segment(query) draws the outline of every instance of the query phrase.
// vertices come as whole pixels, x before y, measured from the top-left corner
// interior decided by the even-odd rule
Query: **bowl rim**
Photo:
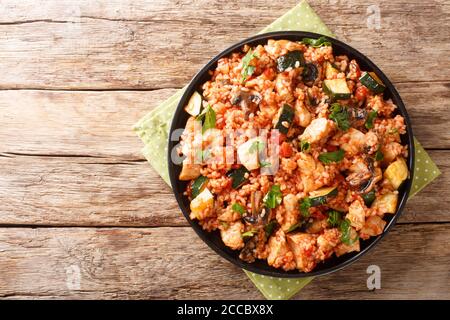
[[[214,251],[222,257],[237,266],[243,269],[257,274],[285,278],[299,278],[320,276],[329,274],[340,270],[350,265],[362,257],[368,252],[387,235],[401,215],[408,198],[412,184],[414,171],[415,153],[413,133],[409,116],[405,106],[398,92],[395,87],[389,79],[370,59],[360,52],[352,47],[341,41],[329,36],[324,36],[345,51],[345,54],[349,54],[355,57],[359,61],[363,60],[381,79],[391,94],[391,98],[395,102],[400,114],[405,118],[406,132],[406,136],[408,148],[408,159],[407,163],[409,171],[409,178],[404,182],[403,189],[403,193],[399,200],[397,210],[385,227],[383,233],[377,236],[363,249],[343,261],[332,267],[306,273],[298,270],[291,272],[282,271],[282,269],[272,268],[268,270],[261,269],[251,263],[248,263],[238,258],[230,256],[225,250],[212,241],[207,236],[208,232],[202,229],[200,225],[195,221],[189,218],[189,211],[184,209],[183,200],[184,195],[173,188],[179,181],[174,169],[177,165],[171,161],[171,151],[177,141],[171,141],[172,132],[177,129],[177,119],[184,110],[184,106],[198,85],[201,78],[206,73],[216,64],[219,59],[241,49],[245,44],[272,39],[281,39],[284,37],[298,37],[298,41],[305,37],[312,38],[317,38],[325,35],[310,32],[302,31],[276,31],[256,35],[245,39],[238,42],[219,53],[200,69],[186,87],[184,92],[177,106],[172,119],[168,137],[168,145],[167,156],[169,176],[173,192],[177,201],[178,205],[187,221],[201,239]]]

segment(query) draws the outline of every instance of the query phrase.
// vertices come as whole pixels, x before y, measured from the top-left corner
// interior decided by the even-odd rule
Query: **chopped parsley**
[[[329,211],[328,212],[328,216],[327,220],[328,224],[332,227],[335,227],[339,225],[341,221],[341,212],[333,210]]]
[[[247,53],[242,60],[242,67],[241,76],[242,74],[241,82],[243,83],[253,74],[255,70],[255,66],[253,66],[249,64],[250,62],[253,58],[257,58],[256,54],[250,49]]]
[[[249,153],[253,153],[258,152],[258,153],[264,150],[265,146],[265,143],[259,140],[257,140],[253,142],[248,150]]]
[[[347,131],[350,127],[351,126],[350,121],[350,116],[348,110],[344,107],[343,107],[338,103],[333,103],[331,106],[331,112],[329,118],[335,122],[340,130],[345,131]]]
[[[244,207],[240,204],[238,203],[234,203],[232,206],[232,210],[235,212],[239,213],[240,215],[244,215],[246,211]]]
[[[377,112],[376,110],[372,110],[368,115],[367,119],[365,123],[365,127],[368,129],[372,129],[374,126],[374,121],[377,116]]]
[[[307,198],[302,199],[300,203],[300,210],[303,216],[303,217],[308,218],[310,214],[309,212],[309,208],[311,208],[312,204],[311,200],[309,197],[305,197]]]
[[[208,129],[215,128],[216,122],[216,114],[215,112],[209,104],[202,112],[202,113],[197,116],[197,120],[203,121],[202,122],[202,133],[206,132]]]
[[[352,227],[351,229],[351,224],[350,220],[346,219],[344,220],[342,220],[339,227],[341,232],[341,241],[345,244],[350,245],[352,244],[360,238],[357,236],[353,239],[351,239],[351,233]]]
[[[302,41],[303,44],[309,45],[315,48],[323,46],[329,46],[333,45],[331,43],[326,37],[322,36],[317,39],[309,38],[303,38]]]
[[[382,161],[384,158],[384,156],[381,150],[381,147],[379,147],[376,152],[375,155],[375,160],[378,161]]]
[[[264,229],[266,233],[267,238],[270,237],[274,230],[278,225],[278,224],[276,220],[273,220],[264,226]]]
[[[242,238],[249,237],[250,237],[254,236],[257,232],[257,230],[250,230],[241,234]]]
[[[339,150],[333,152],[329,152],[321,153],[318,158],[319,158],[320,161],[325,164],[329,164],[333,162],[339,162],[343,159],[345,155],[345,151],[343,149],[339,149]]]
[[[265,204],[268,208],[273,209],[280,204],[281,204],[282,200],[282,194],[279,185],[273,185],[271,188],[271,189],[266,195],[264,198]]]

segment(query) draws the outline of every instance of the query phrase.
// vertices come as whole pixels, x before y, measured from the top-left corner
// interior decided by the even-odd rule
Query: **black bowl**
[[[240,268],[259,274],[277,277],[294,278],[316,276],[328,274],[344,268],[364,255],[379,242],[393,226],[400,215],[406,203],[411,186],[414,169],[414,147],[412,130],[406,109],[397,91],[391,82],[378,67],[365,56],[353,48],[338,40],[328,37],[332,43],[335,55],[345,54],[351,59],[356,59],[363,70],[376,72],[386,86],[384,98],[391,98],[398,108],[396,112],[404,117],[407,128],[406,134],[402,136],[402,143],[408,145],[409,153],[407,163],[410,174],[409,178],[403,184],[399,190],[399,200],[396,215],[386,215],[385,219],[387,223],[384,232],[380,235],[361,242],[361,252],[350,253],[339,257],[334,256],[323,263],[318,264],[312,272],[306,273],[298,271],[285,271],[271,267],[264,260],[258,260],[253,263],[247,263],[239,259],[239,251],[234,251],[223,244],[218,231],[212,232],[205,232],[198,223],[189,219],[189,200],[182,194],[186,190],[187,182],[177,180],[182,167],[171,162],[170,152],[178,142],[168,140],[168,165],[170,178],[174,194],[185,217],[194,230],[207,245],[220,255]],[[285,39],[299,41],[304,37],[317,38],[322,35],[308,32],[294,31],[282,31],[258,35],[242,41],[228,48],[214,58],[203,67],[188,85],[179,103],[173,118],[169,138],[174,130],[184,127],[189,115],[184,111],[184,107],[195,90],[201,91],[201,85],[211,78],[207,71],[215,69],[219,59],[242,49],[245,44],[252,46],[266,43],[268,39]]]

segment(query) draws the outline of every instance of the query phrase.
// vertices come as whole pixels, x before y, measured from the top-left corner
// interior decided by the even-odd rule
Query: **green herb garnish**
[[[196,155],[196,160],[199,160],[201,162],[206,161],[209,157],[211,155],[211,151],[207,149],[205,150],[197,150]]]
[[[282,194],[279,185],[273,185],[271,188],[271,189],[266,195],[264,198],[265,203],[268,208],[273,209],[280,204],[281,204],[282,198]]]
[[[367,119],[365,123],[365,127],[368,129],[372,129],[374,126],[374,121],[377,116],[377,112],[376,110],[372,110],[368,115]]]
[[[347,131],[350,127],[351,126],[349,118],[350,118],[349,113],[345,107],[343,107],[338,103],[333,103],[331,106],[331,112],[329,118],[329,119],[333,120],[342,131]]]
[[[193,199],[197,197],[203,190],[206,185],[208,181],[208,178],[204,176],[199,176],[194,182],[192,185],[192,197]]]
[[[248,231],[241,234],[243,235],[240,235],[244,238],[247,237],[251,237],[255,235],[257,232],[257,230],[250,230]]]
[[[339,149],[339,150],[333,152],[329,152],[321,153],[318,158],[319,158],[320,161],[325,164],[329,164],[333,162],[339,162],[343,159],[345,155],[345,151],[343,149]]]
[[[352,227],[351,229],[351,224],[350,220],[346,219],[341,221],[340,225],[341,237],[341,241],[345,244],[350,245],[352,244],[360,238],[357,236],[353,239],[351,239],[351,233]]]
[[[258,152],[258,153],[264,150],[265,147],[265,143],[261,141],[257,140],[252,143],[249,149],[248,148],[249,153],[253,153]]]
[[[202,129],[202,133],[206,132],[208,129],[215,128],[216,122],[216,113],[212,108],[208,103],[208,106],[195,118],[203,122]]]
[[[287,231],[287,233],[289,233],[296,230],[296,229],[300,228],[303,224],[304,223],[300,222],[298,223],[297,223],[293,225],[290,227],[289,228]]]
[[[255,66],[253,66],[249,64],[250,62],[253,58],[257,58],[256,54],[250,49],[247,53],[242,60],[242,67],[241,76],[242,74],[241,82],[243,83],[253,74],[255,70]]]
[[[325,37],[322,36],[317,39],[309,38],[303,38],[302,41],[303,44],[309,45],[316,48],[318,47],[325,46],[330,46],[332,45],[330,41]]]
[[[273,220],[264,226],[264,229],[266,233],[267,238],[269,238],[273,232],[274,230],[278,225],[277,221],[275,220]]]
[[[261,160],[260,165],[261,168],[270,167],[272,166],[272,163],[268,161],[262,161]]]
[[[382,161],[384,158],[384,156],[381,150],[381,147],[379,147],[376,152],[375,155],[375,160],[378,161]]]
[[[339,225],[341,220],[341,212],[333,210],[329,211],[328,212],[328,216],[327,220],[328,224],[332,227],[335,227]]]
[[[311,199],[308,197],[304,198],[303,198],[300,203],[300,210],[303,216],[303,217],[308,218],[310,214],[309,212],[309,208],[311,208],[312,204]]]
[[[375,191],[373,190],[371,190],[371,191],[365,194],[362,194],[361,196],[363,199],[366,206],[368,207],[372,204],[376,197]]]
[[[246,211],[244,207],[240,204],[238,203],[234,203],[232,206],[232,210],[235,212],[239,213],[240,215],[244,215]]]

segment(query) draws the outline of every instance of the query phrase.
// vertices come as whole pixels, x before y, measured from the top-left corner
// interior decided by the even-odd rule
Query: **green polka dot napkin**
[[[176,93],[141,119],[134,127],[135,131],[144,143],[143,154],[153,167],[170,186],[167,164],[167,147],[168,133],[171,122],[172,116],[183,93],[183,88]],[[330,36],[334,36],[331,32],[312,9],[306,1],[302,1],[288,12],[261,31],[260,33],[283,30],[297,30],[314,32]],[[260,275],[245,271],[245,272],[251,280],[267,299],[288,299],[298,292],[311,281],[314,277],[293,279],[276,278]],[[438,176],[440,172],[429,156],[417,140],[415,140],[416,156],[414,179],[411,191],[411,197],[418,192]]]

